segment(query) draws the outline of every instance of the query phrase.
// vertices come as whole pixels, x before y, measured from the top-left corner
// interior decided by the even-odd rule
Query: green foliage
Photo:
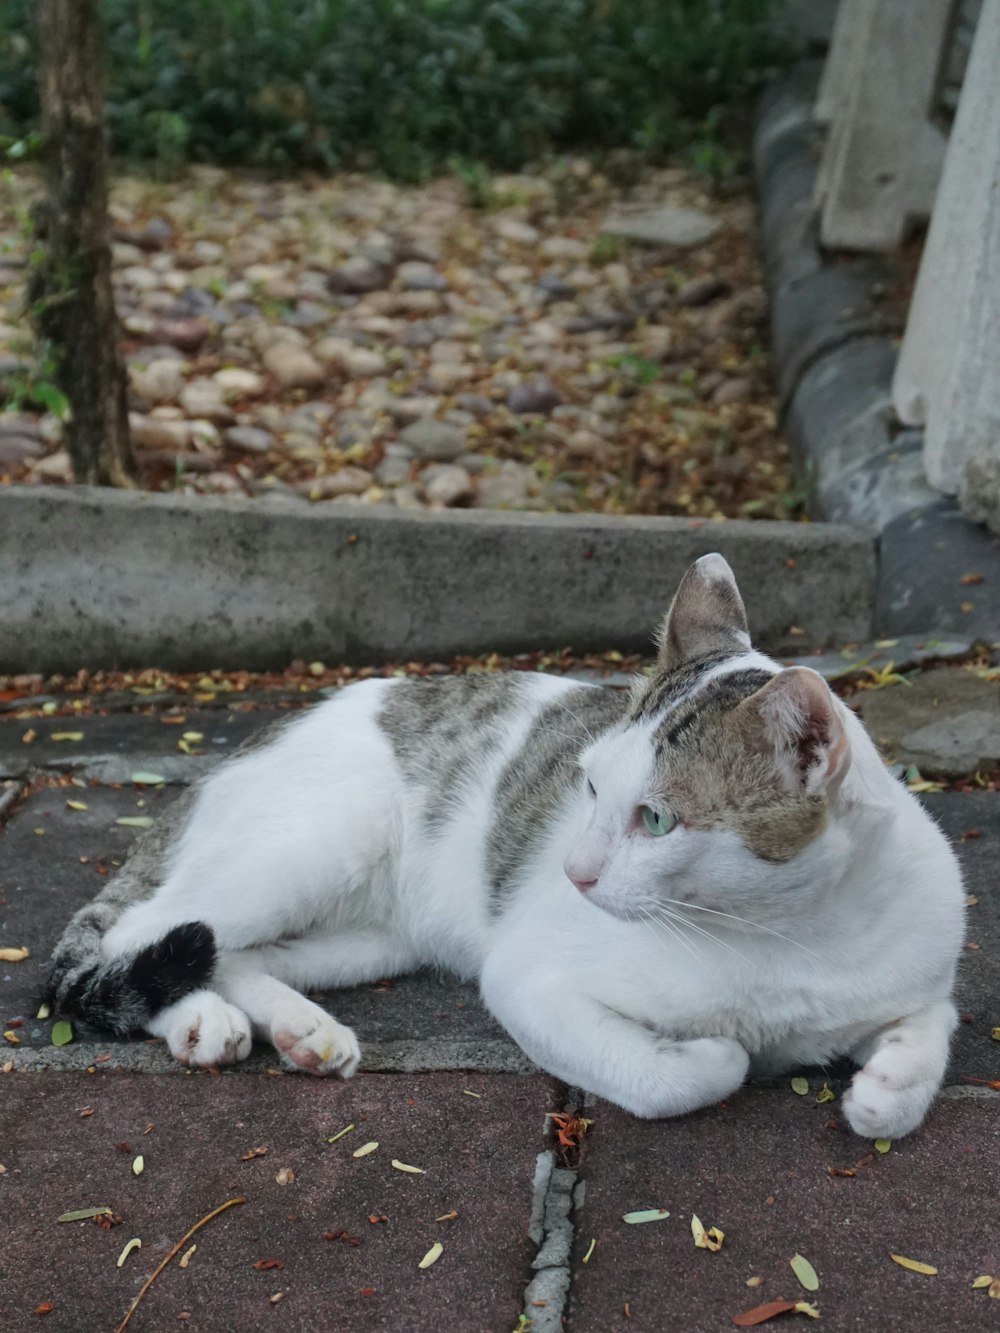
[[[552,151],[629,147],[651,157],[693,142],[711,172],[724,161],[717,150],[719,108],[740,98],[772,51],[764,21],[775,0],[207,0],[103,0],[110,59],[109,117],[115,151],[172,169],[185,159],[276,168],[378,166],[399,179],[421,179],[454,158],[510,170]],[[0,8],[0,133],[21,139],[36,119],[34,0],[4,0]],[[488,180],[470,183],[490,207]]]

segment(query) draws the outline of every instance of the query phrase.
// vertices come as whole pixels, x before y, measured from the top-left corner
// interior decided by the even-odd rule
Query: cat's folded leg
[[[922,1122],[943,1080],[948,1058],[949,1041],[957,1023],[956,1009],[950,1001],[942,1000],[881,1030],[853,1054],[856,1059],[863,1062],[842,1102],[844,1113],[852,1129],[865,1138],[895,1138],[911,1132]]]
[[[750,1057],[737,1041],[720,1035],[680,1041],[656,1032],[581,991],[572,978],[561,975],[515,980],[511,970],[491,961],[484,970],[481,984],[484,1002],[527,1054],[543,1068],[568,1083],[598,1095],[645,1119],[678,1116],[718,1101],[733,1093],[745,1081]]]
[[[360,1047],[352,1030],[338,1022],[321,1007],[267,972],[253,958],[254,950],[243,953],[223,954],[219,958],[213,983],[230,1002],[246,1012],[257,1034],[271,1041],[288,1066],[318,1075],[334,1074],[347,1079],[355,1072],[360,1059]]]
[[[227,1065],[246,1058],[252,1046],[250,1022],[247,1015],[213,990],[199,989],[158,1011],[148,1022],[148,1031],[166,1041],[174,1058],[182,1063],[199,1067]]]

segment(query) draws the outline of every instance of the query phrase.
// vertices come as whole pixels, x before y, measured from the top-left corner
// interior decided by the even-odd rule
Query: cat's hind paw
[[[352,1076],[359,1064],[361,1052],[356,1036],[351,1029],[339,1023],[318,1006],[307,1002],[309,1011],[296,1016],[285,1015],[276,1020],[272,1028],[272,1039],[286,1064],[314,1075],[334,1075],[345,1079]]]
[[[160,1011],[149,1023],[150,1032],[165,1039],[174,1058],[183,1064],[203,1068],[230,1065],[246,1058],[250,1053],[252,1042],[250,1022],[246,1015],[216,992],[208,990],[198,990]]]

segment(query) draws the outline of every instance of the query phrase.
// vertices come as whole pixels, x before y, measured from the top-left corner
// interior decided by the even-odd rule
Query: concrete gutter
[[[683,519],[485,512],[407,513],[335,505],[310,507],[225,498],[143,495],[97,488],[0,487],[0,672],[153,665],[168,669],[280,667],[294,658],[356,663],[567,646],[580,651],[647,646],[686,565],[707,551],[719,549],[736,569],[757,641],[776,651],[870,638],[875,592],[874,544],[866,534],[835,525],[740,521],[709,523]]]
[[[897,291],[906,279],[887,259],[826,253],[820,249],[813,201],[818,155],[812,109],[821,61],[803,61],[763,98],[754,143],[754,163],[760,201],[761,237],[770,296],[773,368],[780,396],[783,427],[814,518],[855,525],[876,540],[879,559],[876,629],[886,636],[952,631],[995,640],[1000,626],[1000,541],[964,516],[955,500],[931,490],[922,471],[923,431],[903,428],[893,414],[891,384],[906,308]],[[966,574],[982,575],[982,584],[962,584]]]

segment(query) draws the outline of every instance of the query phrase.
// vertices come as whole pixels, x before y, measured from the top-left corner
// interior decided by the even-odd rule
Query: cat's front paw
[[[272,1026],[272,1041],[286,1062],[295,1068],[317,1075],[335,1075],[345,1079],[351,1077],[359,1064],[361,1053],[357,1038],[351,1029],[339,1023],[317,1005],[305,1000],[301,1013],[280,1015]]]
[[[887,1052],[879,1052],[854,1077],[851,1087],[843,1097],[842,1108],[847,1121],[854,1132],[865,1138],[898,1138],[916,1129],[923,1121],[938,1089],[939,1079],[935,1076],[928,1077],[927,1071],[886,1058]]]
[[[232,1064],[249,1056],[252,1044],[250,1022],[245,1014],[214,991],[198,990],[158,1012],[150,1022],[148,1031],[165,1039],[175,1059],[186,1065],[206,1068]]]
[[[658,1043],[659,1057],[651,1080],[643,1085],[630,1100],[622,1100],[621,1104],[643,1118],[665,1118],[687,1113],[721,1100],[738,1089],[747,1077],[750,1056],[739,1042],[729,1037],[714,1036],[678,1041],[663,1037]]]

